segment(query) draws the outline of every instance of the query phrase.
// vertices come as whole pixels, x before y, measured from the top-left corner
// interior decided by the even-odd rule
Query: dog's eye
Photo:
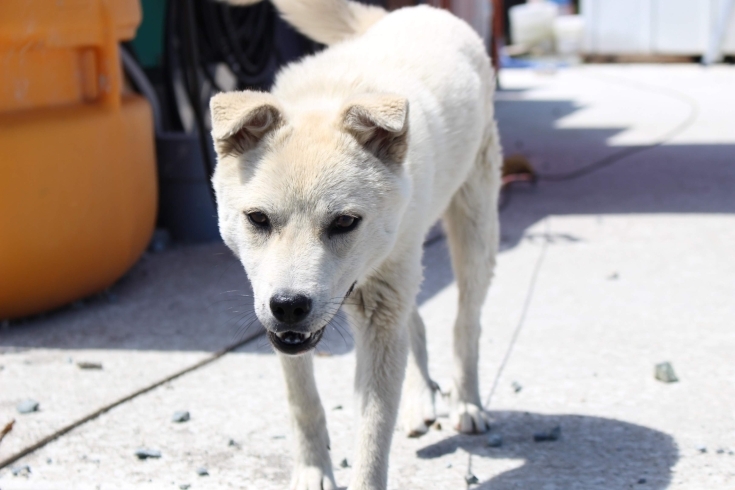
[[[350,232],[356,228],[361,218],[349,215],[341,215],[335,219],[330,227],[331,234],[338,234]]]
[[[252,212],[246,214],[250,222],[257,227],[261,228],[265,228],[269,227],[270,223],[269,219],[265,213],[257,211]]]

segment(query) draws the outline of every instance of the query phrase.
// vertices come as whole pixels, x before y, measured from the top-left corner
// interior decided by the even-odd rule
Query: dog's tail
[[[330,45],[362,34],[387,13],[383,8],[362,4],[349,0],[271,0],[285,20],[303,34],[320,43]],[[249,5],[257,3],[262,0],[224,0],[233,5]]]

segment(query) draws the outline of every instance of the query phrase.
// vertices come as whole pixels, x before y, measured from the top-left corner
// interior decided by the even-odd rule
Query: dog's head
[[[324,330],[356,283],[385,258],[395,243],[398,227],[410,193],[410,186],[403,164],[407,152],[408,108],[406,98],[383,94],[352,97],[341,104],[311,102],[309,106],[285,107],[271,94],[246,91],[220,94],[211,100],[212,131],[219,162],[212,182],[217,198],[220,231],[225,242],[242,262],[253,286],[255,311],[275,348],[285,353],[296,354],[308,351],[319,342]]]

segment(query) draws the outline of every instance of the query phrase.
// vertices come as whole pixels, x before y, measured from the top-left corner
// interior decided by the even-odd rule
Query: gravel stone
[[[228,446],[239,448],[240,448],[240,444],[235,440],[233,439],[229,439],[228,444]]]
[[[347,458],[344,458],[340,463],[340,467],[343,468],[349,468],[350,466],[348,461]]]
[[[519,393],[523,388],[521,384],[516,381],[514,381],[511,385],[515,393]]]
[[[26,477],[30,476],[31,472],[31,469],[29,465],[22,465],[14,467],[11,470],[13,476],[19,476]]]
[[[679,381],[670,362],[664,362],[656,365],[655,368],[655,377],[656,379],[665,383],[671,383]]]
[[[182,423],[190,420],[190,413],[187,411],[177,411],[173,414],[172,418],[172,422],[178,423]]]
[[[39,407],[39,402],[32,399],[28,399],[19,403],[16,407],[17,411],[21,414],[26,414],[38,411]]]
[[[182,490],[188,490],[191,486],[190,484],[186,483],[182,484],[180,484],[179,487]]]
[[[561,434],[561,427],[557,425],[549,431],[544,431],[535,433],[533,437],[535,442],[556,441],[560,438]]]
[[[97,362],[81,361],[77,361],[77,365],[80,369],[87,370],[101,370],[103,369],[103,365],[101,363]]]
[[[479,479],[473,474],[469,473],[464,477],[467,484],[468,485],[473,485],[479,483]]]
[[[501,435],[496,433],[492,433],[488,436],[487,445],[488,447],[497,448],[497,447],[501,447],[503,443],[503,439]]]
[[[148,251],[155,253],[159,253],[164,251],[170,246],[171,242],[171,236],[168,230],[159,228],[155,230],[151,239],[148,249]]]
[[[197,475],[202,476],[209,476],[209,473],[207,468],[205,467],[201,467],[196,470]]]
[[[150,458],[154,458],[156,459],[162,456],[161,452],[158,450],[146,448],[140,448],[135,451],[135,454],[139,459],[144,460]]]

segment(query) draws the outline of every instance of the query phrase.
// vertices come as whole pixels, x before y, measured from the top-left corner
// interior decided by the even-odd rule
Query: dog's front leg
[[[364,306],[361,310],[351,309],[350,313],[355,321],[355,336],[357,361],[355,383],[359,421],[355,465],[350,490],[386,490],[390,446],[396,421],[408,353],[408,342],[407,323],[410,310],[408,299],[379,287],[379,291],[372,291],[369,286],[359,291]]]
[[[295,455],[296,463],[291,484],[291,490],[331,490],[336,489],[329,452],[329,441],[324,410],[321,404],[313,373],[313,354],[309,353],[297,357],[279,354],[285,377],[295,440]]]

